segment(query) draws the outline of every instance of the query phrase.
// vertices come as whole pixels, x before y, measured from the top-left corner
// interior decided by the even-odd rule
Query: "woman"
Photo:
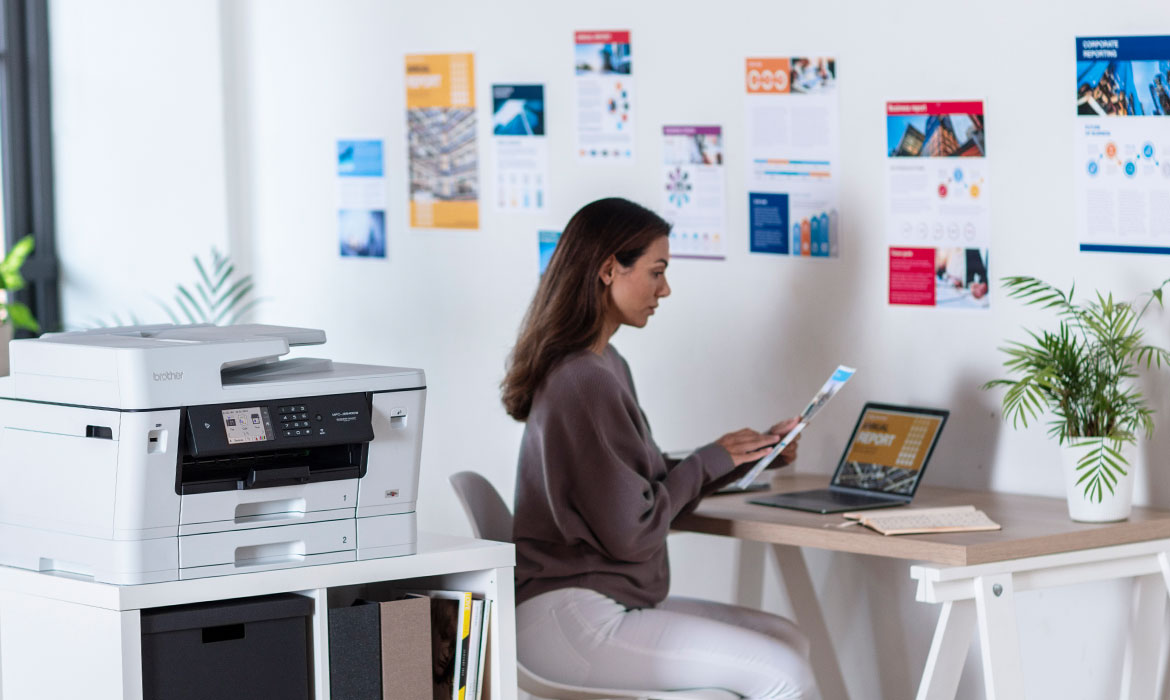
[[[806,640],[789,621],[763,612],[703,601],[667,598],[670,579],[666,540],[672,521],[693,509],[701,498],[745,473],[748,463],[763,457],[794,422],[785,421],[764,434],[748,428],[725,435],[676,464],[666,459],[654,442],[635,393],[627,364],[608,341],[621,325],[643,327],[670,289],[665,276],[669,258],[668,223],[639,205],[617,198],[596,201],[580,209],[566,226],[525,319],[503,383],[503,403],[511,416],[527,423],[520,453],[515,505],[518,652],[521,661],[535,673],[555,681],[584,686],[657,690],[722,687],[749,698],[815,698]],[[783,458],[795,458],[795,443]]]

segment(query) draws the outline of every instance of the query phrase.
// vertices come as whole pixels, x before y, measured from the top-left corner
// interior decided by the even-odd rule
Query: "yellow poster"
[[[410,208],[411,228],[478,229],[478,156],[476,128],[473,53],[452,54],[406,55],[406,98],[408,129],[410,176]]]

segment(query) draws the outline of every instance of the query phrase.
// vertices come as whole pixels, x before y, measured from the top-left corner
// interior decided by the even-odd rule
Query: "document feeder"
[[[71,574],[117,584],[146,583],[415,553],[415,512],[426,390],[423,370],[338,363],[312,358],[280,359],[293,346],[325,343],[323,331],[272,326],[160,325],[59,333],[10,343],[12,375],[0,382],[0,564]]]

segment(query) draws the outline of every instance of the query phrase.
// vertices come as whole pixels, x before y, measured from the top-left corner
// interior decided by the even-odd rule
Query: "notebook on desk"
[[[904,505],[911,501],[949,414],[946,410],[884,404],[869,402],[862,410],[828,488],[771,495],[752,499],[750,503],[821,513],[832,513]]]

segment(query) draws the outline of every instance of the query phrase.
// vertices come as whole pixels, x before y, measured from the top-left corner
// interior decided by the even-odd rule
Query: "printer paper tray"
[[[349,560],[355,559],[356,539],[356,522],[352,519],[271,527],[178,537],[180,578],[190,578],[202,575],[217,575]],[[214,566],[217,571],[198,574],[188,569]],[[344,555],[339,558],[318,556],[327,554]]]
[[[352,513],[348,516],[334,515],[330,518],[351,517],[357,498],[357,479],[343,480],[255,489],[236,490],[182,495],[180,512],[180,534],[225,530],[229,528],[244,528],[257,527],[256,523],[274,524],[304,522],[322,519],[310,517],[315,513],[347,509]],[[209,530],[206,525],[217,524]]]

